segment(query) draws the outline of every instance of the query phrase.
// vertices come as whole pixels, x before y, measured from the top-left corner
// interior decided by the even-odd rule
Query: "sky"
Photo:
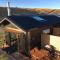
[[[10,6],[13,7],[26,8],[45,8],[56,9],[60,9],[60,0],[4,0],[0,0],[0,7],[6,7],[7,6],[7,2],[9,1],[10,2]]]

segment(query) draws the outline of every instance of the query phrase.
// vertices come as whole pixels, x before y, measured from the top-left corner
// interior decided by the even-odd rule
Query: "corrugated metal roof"
[[[60,22],[60,17],[59,17],[55,15],[40,15],[40,17],[48,21],[44,21],[47,22],[49,26],[52,26]]]
[[[46,26],[47,25],[47,26],[52,26],[58,23],[60,23],[60,18],[54,15],[40,15],[40,16],[37,16],[37,17],[39,17],[38,19],[34,18],[34,16],[27,16],[27,15],[25,16],[25,15],[22,16],[22,15],[19,15],[19,16],[8,16],[7,18],[9,19],[11,22],[15,23],[19,27],[23,28],[24,30],[29,30],[29,29],[37,28],[38,27]],[[36,16],[35,17],[36,17]],[[39,20],[38,20],[39,19]]]
[[[40,27],[44,25],[45,25],[45,23],[37,20],[37,19],[34,18],[30,16],[10,16],[8,17],[7,17],[10,21],[14,23],[18,26],[24,28],[22,29],[28,30],[33,28]]]

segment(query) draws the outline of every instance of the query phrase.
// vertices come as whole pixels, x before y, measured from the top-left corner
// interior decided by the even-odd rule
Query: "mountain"
[[[15,8],[11,7],[10,10],[11,8],[11,15],[15,15],[26,14],[28,15],[31,14],[29,15],[34,14],[56,14],[60,15],[60,9],[53,9],[41,8]],[[1,20],[5,17],[7,16],[7,7],[0,7],[0,20]]]
[[[60,15],[60,9],[53,9],[41,8],[35,8],[31,10],[39,14],[56,14]]]

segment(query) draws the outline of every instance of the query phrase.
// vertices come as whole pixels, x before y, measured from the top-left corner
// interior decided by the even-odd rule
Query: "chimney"
[[[8,17],[9,16],[11,16],[10,4],[8,1],[7,6]]]

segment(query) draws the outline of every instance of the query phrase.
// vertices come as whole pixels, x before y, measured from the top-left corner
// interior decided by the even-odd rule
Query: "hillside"
[[[59,14],[60,16],[60,9],[53,9],[41,8],[32,8],[34,9],[26,8],[11,8],[11,15],[15,15],[26,14]],[[0,7],[0,20],[1,20],[5,17],[7,16],[7,8],[5,7]]]
[[[32,9],[32,11],[37,13],[40,14],[56,14],[60,15],[60,9],[53,9],[41,8],[43,9],[39,8],[36,8]]]
[[[34,13],[28,10],[28,9],[16,8],[11,8],[11,15],[15,15],[26,14],[31,14]],[[7,16],[7,8],[5,7],[0,7],[0,20]]]

